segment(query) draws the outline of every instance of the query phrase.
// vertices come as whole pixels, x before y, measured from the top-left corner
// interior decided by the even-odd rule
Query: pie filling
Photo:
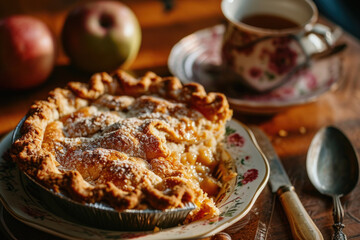
[[[120,71],[110,76],[104,73],[94,75],[89,84],[69,83],[68,88],[54,90],[46,101],[39,101],[33,105],[22,128],[22,137],[15,142],[11,151],[12,156],[22,170],[44,185],[56,191],[62,191],[75,200],[82,202],[103,202],[120,211],[126,209],[167,209],[184,207],[185,203],[192,202],[198,207],[188,216],[187,222],[219,214],[214,200],[225,184],[236,175],[226,167],[231,158],[221,144],[225,130],[225,124],[231,115],[226,99],[223,95],[215,93],[206,93],[199,84],[189,84],[182,86],[176,78],[161,78],[150,72],[140,79],[136,79]]]

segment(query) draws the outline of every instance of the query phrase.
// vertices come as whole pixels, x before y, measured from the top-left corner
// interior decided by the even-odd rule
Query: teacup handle
[[[331,50],[334,46],[336,42],[342,34],[342,30],[338,25],[333,28],[329,28],[331,27],[321,24],[317,23],[311,30],[306,32],[300,39],[300,43],[301,43],[307,55],[311,57],[315,56],[319,56],[326,55],[327,52]]]

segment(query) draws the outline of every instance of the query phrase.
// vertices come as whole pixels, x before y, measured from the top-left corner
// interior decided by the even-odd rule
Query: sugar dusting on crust
[[[204,142],[214,137],[214,124],[208,120],[204,120],[203,115],[196,110],[188,108],[186,104],[173,102],[154,96],[143,96],[135,99],[124,108],[114,107],[117,104],[124,107],[119,98],[113,96],[115,102],[111,103],[111,97],[107,95],[105,106],[99,100],[95,105],[81,109],[69,116],[63,116],[63,130],[65,137],[64,141],[60,143],[62,151],[56,154],[57,161],[62,165],[63,170],[78,170],[87,182],[93,185],[103,184],[110,182],[123,191],[131,192],[137,189],[143,190],[143,182],[149,183],[156,189],[163,191],[167,194],[172,192],[165,183],[165,179],[173,177],[180,177],[187,180],[192,186],[200,187],[199,181],[204,180],[205,175],[212,177],[211,170],[208,166],[195,162],[191,164],[185,161],[181,162],[181,156],[190,151],[197,156],[199,152],[199,147],[204,145]],[[214,152],[217,144],[208,147]],[[210,199],[207,204],[215,205]],[[112,106],[109,110],[106,106]],[[203,192],[199,195],[204,197]],[[111,109],[122,109],[115,111]],[[129,100],[123,97],[124,101]]]
[[[39,110],[30,115],[29,126],[26,136],[35,135],[43,148],[33,147],[31,151],[25,145],[25,137],[17,141],[12,151],[14,159],[27,171],[42,177],[38,180],[55,189],[63,189],[76,199],[83,201],[106,201],[116,209],[131,208],[151,208],[160,209],[182,207],[186,201],[192,201],[199,207],[189,217],[188,221],[217,214],[218,210],[209,194],[213,194],[221,182],[213,177],[213,173],[221,161],[216,153],[219,141],[223,138],[225,121],[232,115],[226,100],[222,95],[206,94],[203,89],[197,85],[185,85],[183,88],[176,78],[161,78],[151,73],[137,81],[120,71],[112,77],[106,74],[94,75],[89,84],[70,83],[69,88],[74,94],[66,90],[56,89],[48,100],[50,107],[54,105],[52,118],[40,116],[42,105],[38,105]],[[38,168],[32,170],[24,155],[24,151],[45,167],[48,158],[38,158],[41,152],[52,158],[61,174]],[[206,181],[209,185],[201,190],[201,182]],[[73,105],[63,107],[64,103]],[[33,128],[40,130],[34,133]],[[44,122],[49,126],[44,128]]]

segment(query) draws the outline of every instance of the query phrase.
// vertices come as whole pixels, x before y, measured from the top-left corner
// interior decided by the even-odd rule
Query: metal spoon
[[[339,129],[332,126],[328,126],[319,130],[312,141],[307,154],[306,166],[308,175],[312,183],[319,192],[332,197],[334,206],[333,210],[334,226],[333,224],[334,231],[333,240],[344,240],[348,238],[346,236],[342,231],[344,224],[342,223],[344,215],[344,211],[341,205],[340,197],[351,192],[357,184],[359,176],[359,165],[356,152],[348,138]]]

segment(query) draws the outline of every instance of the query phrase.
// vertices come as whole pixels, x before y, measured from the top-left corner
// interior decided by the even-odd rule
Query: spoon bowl
[[[340,200],[340,197],[350,193],[356,187],[359,177],[359,168],[358,157],[356,152],[350,141],[342,131],[337,128],[332,126],[321,128],[311,142],[307,155],[306,166],[309,179],[318,191],[323,194],[333,198],[334,205],[334,209],[333,213],[334,217],[334,229],[335,231],[333,239],[346,239],[346,235],[341,231],[344,226],[342,223],[343,215],[343,211]]]

